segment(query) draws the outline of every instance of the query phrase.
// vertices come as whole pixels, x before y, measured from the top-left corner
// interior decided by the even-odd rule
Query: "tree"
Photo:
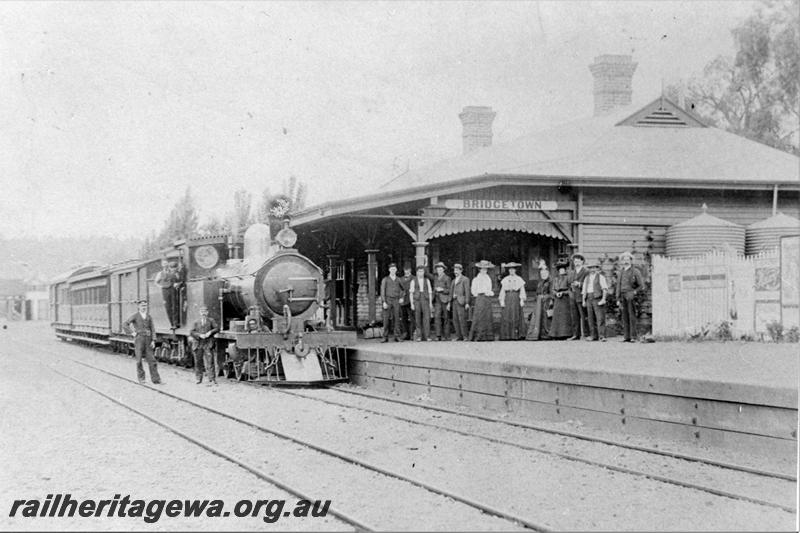
[[[282,220],[286,217],[291,215],[303,209],[305,205],[307,190],[307,186],[295,177],[295,176],[291,176],[282,182],[282,192],[278,194],[272,194],[268,187],[263,191],[261,200],[255,214],[255,221],[270,225],[273,236],[282,226]]]
[[[142,248],[142,257],[147,258],[155,257],[161,250],[172,245],[175,240],[186,238],[197,233],[198,225],[198,215],[191,192],[191,188],[187,187],[184,195],[178,200],[168,216],[164,226],[160,233],[154,238],[151,236],[147,238]]]
[[[199,234],[204,236],[225,234],[229,232],[229,228],[226,222],[222,222],[216,215],[212,215],[207,222],[199,226],[198,231]]]
[[[243,233],[249,225],[254,222],[250,214],[252,199],[252,194],[244,189],[240,189],[234,192],[234,206],[232,211],[228,213],[227,222],[231,232],[236,234]]]
[[[798,97],[800,86],[800,53],[798,0],[763,0],[754,13],[732,31],[736,48],[736,57],[718,56],[705,67],[702,76],[691,80],[688,87],[688,96],[694,111],[710,124],[790,153],[799,154],[800,104]]]

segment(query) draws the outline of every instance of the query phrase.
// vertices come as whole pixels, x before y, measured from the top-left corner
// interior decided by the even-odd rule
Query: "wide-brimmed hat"
[[[556,263],[555,267],[558,269],[561,268],[568,268],[569,266],[569,261],[565,259],[559,259]]]
[[[507,262],[509,263],[504,263],[501,265],[505,268],[518,268],[522,266],[520,263],[514,262]]]
[[[586,264],[587,268],[601,268],[601,263],[599,260],[595,259],[590,261]]]
[[[435,268],[442,267],[444,269],[446,269],[446,265],[442,262],[437,262],[434,266]]]
[[[463,270],[463,266],[459,263],[456,263],[453,265],[453,269]]]
[[[490,262],[486,260],[482,260],[474,265],[478,268],[494,268],[495,265]]]
[[[582,254],[578,253],[576,253],[572,255],[571,259],[573,260],[577,258],[578,258],[584,261],[585,263],[585,258]]]
[[[632,260],[634,259],[633,254],[627,251],[623,252],[622,252],[619,257],[620,260],[625,257],[627,257]]]

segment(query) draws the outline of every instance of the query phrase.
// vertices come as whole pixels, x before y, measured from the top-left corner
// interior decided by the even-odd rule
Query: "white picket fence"
[[[658,256],[653,257],[652,297],[653,307],[653,334],[658,335],[680,335],[693,334],[708,326],[715,327],[724,321],[730,322],[733,336],[752,335],[766,331],[766,323],[774,320],[781,321],[780,285],[781,285],[779,250],[770,250],[755,256],[746,257],[733,253],[717,251],[695,258],[675,259]]]

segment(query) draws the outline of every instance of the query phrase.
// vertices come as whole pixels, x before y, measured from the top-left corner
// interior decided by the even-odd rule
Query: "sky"
[[[592,78],[588,66],[598,54],[631,54],[638,65],[633,80],[633,101],[643,105],[660,95],[662,85],[697,75],[716,55],[733,53],[731,30],[753,11],[755,2],[657,1],[459,2],[86,2],[0,2],[0,236],[92,236],[142,237],[161,228],[171,208],[190,186],[203,222],[211,216],[223,217],[233,206],[233,190],[246,189],[257,199],[265,188],[280,192],[282,182],[292,174],[308,186],[310,204],[368,193],[401,172],[462,153],[460,110],[469,105],[490,105],[497,114],[493,127],[495,144],[593,114]]]

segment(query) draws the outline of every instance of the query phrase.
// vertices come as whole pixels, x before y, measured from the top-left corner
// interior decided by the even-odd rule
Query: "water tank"
[[[778,247],[780,244],[780,237],[785,236],[793,236],[800,235],[800,220],[782,213],[779,213],[767,219],[754,223],[746,228],[745,243],[745,251],[747,255],[752,255],[760,252]]]
[[[730,249],[740,254],[744,254],[745,242],[745,227],[707,214],[707,206],[703,204],[703,213],[693,218],[670,227],[666,230],[666,256],[671,257],[689,257],[703,255],[714,250],[723,250]]]

